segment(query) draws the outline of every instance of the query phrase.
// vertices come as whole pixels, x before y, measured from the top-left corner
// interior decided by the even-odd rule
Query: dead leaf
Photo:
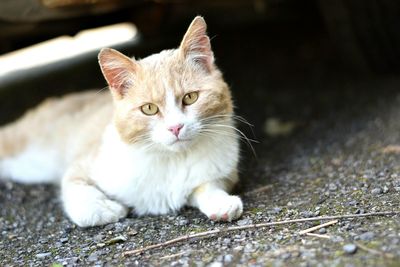
[[[264,132],[269,136],[273,137],[290,135],[293,131],[298,125],[298,123],[291,121],[284,122],[277,118],[269,118],[265,121],[264,128]]]
[[[391,153],[396,154],[400,154],[400,145],[391,145],[387,146],[382,149],[381,148],[382,153],[388,154]]]

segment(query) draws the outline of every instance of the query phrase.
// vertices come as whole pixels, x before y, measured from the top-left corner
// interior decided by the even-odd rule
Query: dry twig
[[[355,218],[377,216],[382,216],[395,215],[400,214],[400,211],[388,211],[384,212],[378,212],[359,214],[354,214],[342,215],[314,217],[289,220],[273,222],[260,223],[240,226],[233,226],[225,228],[220,228],[208,231],[192,234],[184,235],[174,239],[168,240],[168,241],[151,245],[138,249],[126,251],[121,255],[125,256],[139,255],[145,252],[154,249],[167,246],[176,243],[186,241],[197,238],[201,238],[210,237],[214,235],[219,233],[223,233],[240,230],[255,229],[265,227],[280,225],[313,221],[328,220]]]
[[[387,253],[370,248],[358,242],[354,242],[357,246],[358,247],[363,250],[372,254],[385,257],[390,259],[394,258],[394,255],[389,253]]]
[[[322,234],[308,233],[307,233],[304,235],[310,236],[322,238],[328,239],[332,238],[330,236]]]
[[[335,224],[339,221],[337,220],[332,220],[334,221],[330,221],[326,223],[322,224],[306,229],[299,232],[300,235],[303,235],[309,233],[314,232],[314,231],[324,227],[329,226],[333,224]]]
[[[273,185],[269,184],[270,185],[266,185],[255,189],[251,191],[245,192],[244,195],[251,195],[261,193],[267,191],[273,187]]]
[[[293,253],[299,254],[300,252],[300,247],[296,246],[287,246],[280,248],[276,249],[272,249],[272,250],[267,252],[265,255],[266,257],[270,258],[274,258],[279,257],[286,253],[288,253],[295,254]]]
[[[187,251],[184,251],[182,252],[170,255],[164,256],[159,258],[160,260],[164,260],[173,258],[181,256],[187,253]]]
[[[394,154],[399,154],[400,152],[400,145],[391,145],[387,146],[381,149],[381,152],[385,154],[393,153]]]

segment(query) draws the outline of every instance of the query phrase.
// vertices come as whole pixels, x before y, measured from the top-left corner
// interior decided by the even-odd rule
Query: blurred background
[[[348,105],[348,101],[330,101],[336,97],[356,100],[367,89],[348,90],[345,85],[354,80],[373,81],[380,77],[395,77],[400,68],[400,3],[396,0],[206,0],[202,1],[186,0],[1,0],[0,8],[0,124],[5,123],[14,119],[47,96],[61,95],[68,92],[107,86],[97,65],[97,53],[101,47],[113,47],[131,56],[140,58],[163,49],[177,47],[191,20],[197,15],[204,15],[209,27],[209,33],[218,64],[232,88],[238,112],[255,125],[256,134],[279,134],[302,123],[290,124],[290,121],[308,121],[325,113],[334,113],[342,105]]]

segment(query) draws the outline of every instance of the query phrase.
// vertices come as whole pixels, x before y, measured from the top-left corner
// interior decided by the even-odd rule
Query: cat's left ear
[[[135,75],[138,69],[138,64],[135,60],[128,57],[113,49],[107,48],[103,48],[100,52],[98,56],[99,63],[103,74],[110,88],[112,95],[117,99],[122,99],[126,93],[129,88],[131,88],[134,83]]]
[[[180,48],[183,54],[186,59],[191,60],[202,67],[207,71],[211,71],[214,67],[214,56],[211,47],[210,40],[206,33],[207,27],[205,20],[201,16],[197,16],[192,22],[189,27],[181,43]]]

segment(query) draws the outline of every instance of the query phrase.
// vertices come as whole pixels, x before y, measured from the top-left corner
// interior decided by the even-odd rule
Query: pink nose
[[[182,124],[179,124],[172,126],[167,129],[172,132],[177,138],[179,134],[181,129],[182,129],[184,125]]]

